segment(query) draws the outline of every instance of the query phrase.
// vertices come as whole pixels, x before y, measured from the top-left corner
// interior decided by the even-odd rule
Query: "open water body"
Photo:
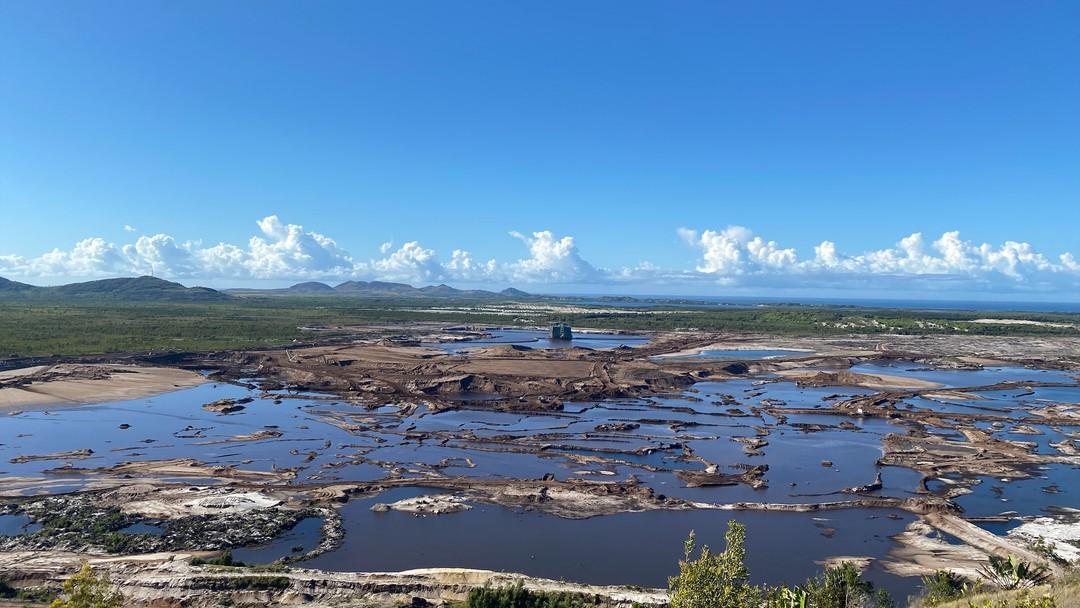
[[[455,514],[421,517],[399,512],[372,513],[371,505],[424,494],[418,489],[396,489],[375,498],[351,501],[341,509],[346,525],[346,542],[340,549],[313,559],[304,565],[333,570],[395,570],[423,567],[467,567],[527,573],[543,577],[601,584],[632,584],[666,587],[667,577],[676,573],[685,538],[692,529],[700,543],[720,549],[730,519],[747,525],[748,567],[757,582],[800,582],[821,569],[813,562],[835,555],[885,555],[891,543],[888,537],[901,531],[915,517],[900,511],[855,509],[821,514],[706,511],[625,513],[574,521],[541,513],[484,505]],[[900,579],[874,568],[868,578],[902,595],[915,591],[914,582]]]
[[[647,336],[604,333],[575,333],[573,340],[551,340],[549,332],[534,330],[508,329],[493,329],[489,331],[491,338],[452,342],[424,344],[428,346],[443,349],[451,353],[461,352],[466,349],[497,345],[511,344],[543,349],[587,348],[595,350],[605,350],[623,346],[630,347],[644,345],[650,340]]]
[[[765,400],[791,408],[814,409],[869,390],[837,387],[801,388],[790,382],[759,384],[749,379],[700,383],[680,396],[567,404],[563,412],[496,412],[483,406],[434,414],[422,407],[408,417],[393,403],[371,410],[305,394],[275,401],[240,385],[210,384],[144,399],[76,407],[41,408],[6,417],[0,427],[0,469],[4,477],[43,476],[58,483],[51,491],[78,489],[84,477],[54,468],[66,463],[91,469],[129,461],[186,457],[218,465],[260,470],[299,468],[297,481],[371,481],[395,473],[418,478],[436,473],[487,478],[628,479],[631,475],[660,494],[704,502],[809,502],[852,499],[840,489],[871,483],[880,473],[886,496],[906,496],[917,490],[921,476],[910,469],[878,466],[883,436],[910,430],[905,422],[810,413],[790,414],[784,422],[770,416],[731,416],[735,408],[747,414]],[[421,488],[399,488],[376,497],[350,501],[341,511],[347,534],[343,546],[308,563],[314,567],[353,570],[393,570],[433,566],[477,567],[594,583],[661,585],[674,570],[686,535],[694,529],[701,541],[719,547],[729,518],[747,524],[750,566],[756,581],[800,581],[820,568],[813,561],[836,555],[886,556],[894,535],[912,520],[910,515],[882,510],[853,509],[818,513],[767,513],[712,510],[628,513],[572,521],[540,513],[480,504],[467,512],[427,517],[369,511],[371,505],[432,491]],[[1080,468],[1050,464],[1030,479],[1008,482],[987,478],[956,500],[970,516],[1039,515],[1052,508],[1080,505]],[[980,406],[1006,412],[1007,421],[998,428],[982,425],[1000,438],[1033,442],[1039,452],[1054,453],[1050,442],[1071,441],[1078,428],[1041,426],[1028,412],[1051,403],[1080,403],[1080,388],[1075,386],[987,392],[970,401],[914,399],[910,406],[962,412]],[[1007,380],[1070,382],[1070,374],[1013,368],[966,371],[927,370],[901,364],[861,366],[861,371],[915,376],[955,387],[980,386]],[[766,489],[742,485],[688,488],[674,472],[700,469],[715,463],[722,472],[739,473],[738,465],[768,465]],[[318,542],[320,521],[313,518],[268,545],[237,550],[236,558],[254,564],[308,549]],[[39,455],[85,448],[94,450],[90,459],[10,462],[19,455]],[[217,399],[253,397],[242,411],[227,415],[206,412],[200,405]],[[917,581],[896,579],[875,566],[870,577],[901,595],[913,589]],[[18,534],[34,523],[13,516],[0,516],[0,534]],[[249,441],[236,439],[261,430],[279,431],[281,437]],[[756,437],[768,442],[749,454],[739,439]],[[1017,425],[1033,426],[1042,435],[1016,434]],[[132,532],[154,532],[150,521]],[[855,431],[835,427],[846,420]]]
[[[704,350],[696,355],[692,355],[685,358],[699,358],[729,360],[758,360],[781,357],[794,357],[803,355],[807,356],[812,354],[811,352],[782,349],[775,349],[771,350],[763,349],[731,349],[727,350]]]

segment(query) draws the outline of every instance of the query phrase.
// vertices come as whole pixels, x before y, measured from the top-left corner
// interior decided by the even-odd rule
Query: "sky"
[[[506,2],[54,1],[0,2],[0,276],[41,285],[140,273],[210,286],[284,285],[303,280],[373,279],[587,293],[872,295],[1072,301],[1080,298],[1080,34],[1080,2],[947,2]]]

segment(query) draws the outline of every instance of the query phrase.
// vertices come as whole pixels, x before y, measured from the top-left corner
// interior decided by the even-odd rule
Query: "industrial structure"
[[[562,340],[569,341],[573,339],[572,329],[570,325],[566,323],[557,323],[552,325],[550,337],[553,340]]]

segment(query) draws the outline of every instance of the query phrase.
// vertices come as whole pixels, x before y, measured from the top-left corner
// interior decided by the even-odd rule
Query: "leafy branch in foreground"
[[[684,545],[684,559],[679,562],[679,574],[669,579],[670,608],[756,608],[761,603],[761,590],[749,583],[749,572],[745,564],[745,525],[730,520],[725,538],[725,550],[719,553],[712,553],[708,546],[703,546],[697,558],[692,558],[697,544],[695,535],[692,531]]]
[[[938,570],[932,575],[923,577],[923,603],[928,606],[933,606],[960,599],[974,590],[973,584],[966,578],[954,572],[945,570]]]
[[[123,604],[123,596],[115,590],[108,576],[95,574],[85,561],[79,572],[64,582],[62,597],[53,601],[49,608],[121,608]]]
[[[986,579],[999,588],[1007,590],[1033,587],[1047,582],[1050,577],[1049,571],[1045,566],[1024,561],[1012,554],[1007,558],[991,555],[989,559],[989,563],[981,568],[980,572]]]

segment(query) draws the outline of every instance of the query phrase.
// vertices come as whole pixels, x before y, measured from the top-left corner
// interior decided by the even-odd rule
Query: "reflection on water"
[[[41,525],[32,521],[28,516],[21,514],[8,514],[6,515],[0,515],[0,536],[13,536],[25,534],[31,534],[41,529]]]
[[[782,357],[805,356],[812,353],[803,351],[776,349],[771,350],[749,349],[732,349],[728,350],[705,350],[691,357],[698,358],[718,359],[727,360],[757,360]]]
[[[164,529],[159,525],[143,522],[138,522],[118,530],[119,533],[126,534],[148,534],[154,536],[160,536],[164,534]]]
[[[374,498],[352,501],[341,509],[347,527],[344,546],[303,564],[310,567],[349,571],[394,570],[429,567],[466,567],[527,573],[543,577],[599,584],[637,584],[662,587],[676,570],[683,542],[692,529],[700,542],[721,549],[728,520],[734,519],[747,525],[748,566],[757,582],[800,582],[820,570],[814,561],[837,555],[884,556],[891,544],[888,537],[901,531],[914,517],[904,512],[858,509],[814,514],[704,511],[688,512],[658,511],[612,515],[581,520],[567,520],[544,514],[484,505],[460,513],[422,517],[400,512],[371,513],[370,506],[376,502],[390,502],[422,494],[421,490],[408,488],[390,491]],[[895,578],[874,567],[868,577],[902,596],[914,589],[914,582]]]
[[[150,398],[80,407],[47,408],[8,417],[0,428],[0,458],[8,477],[44,476],[57,482],[49,491],[73,491],[85,484],[82,477],[44,472],[67,463],[64,459],[10,463],[17,456],[91,448],[91,458],[70,462],[78,467],[101,467],[134,460],[193,458],[213,464],[260,470],[297,468],[297,483],[377,480],[391,474],[419,478],[435,475],[487,478],[626,480],[633,477],[659,494],[703,502],[809,502],[854,499],[840,490],[871,483],[880,473],[883,496],[909,496],[919,488],[920,474],[905,468],[878,466],[882,438],[889,433],[906,434],[913,424],[899,420],[851,417],[823,411],[839,400],[874,391],[847,387],[800,387],[789,381],[756,385],[753,378],[697,384],[683,395],[567,404],[561,412],[493,412],[482,395],[468,394],[459,410],[435,413],[421,407],[408,417],[398,402],[371,409],[296,394],[277,403],[246,387],[214,383]],[[702,540],[719,547],[726,521],[733,517],[748,524],[751,567],[758,581],[798,581],[818,569],[813,560],[835,555],[883,555],[910,515],[891,520],[883,510],[844,510],[815,515],[716,511],[653,512],[612,515],[577,521],[479,504],[472,511],[436,517],[370,512],[371,501],[387,502],[424,491],[406,488],[346,505],[341,512],[348,532],[343,548],[310,561],[312,566],[358,570],[391,570],[429,566],[481,567],[599,583],[662,585],[675,567],[683,538],[693,528]],[[974,424],[1001,439],[1030,442],[1039,453],[1055,454],[1054,444],[1071,441],[1071,430],[1043,425],[1030,412],[1051,403],[1080,403],[1080,387],[980,391],[973,399],[911,398],[899,407],[1002,416],[1000,421]],[[956,500],[969,516],[1037,515],[1054,506],[1076,506],[1080,468],[1060,464],[1043,467],[1035,478],[1006,482],[988,477]],[[1068,382],[1070,374],[1007,367],[972,371],[928,370],[909,363],[863,364],[856,371],[915,377],[955,387],[984,386],[1007,380]],[[234,557],[247,563],[265,563],[315,546],[321,521],[309,518],[269,545],[238,550]],[[722,473],[739,473],[735,465],[767,465],[767,487],[754,489],[746,485],[688,488],[672,470],[703,470],[712,463]],[[202,404],[219,399],[253,397],[243,411],[224,416],[202,410]],[[0,515],[0,534],[22,534],[37,529],[23,516]],[[543,339],[538,332],[500,332],[502,343]],[[874,569],[870,575],[898,591],[911,586]],[[161,527],[146,521],[123,530],[127,533],[161,534]],[[811,412],[773,416],[757,410],[762,404]],[[592,345],[635,338],[582,336],[580,342]],[[283,433],[280,438],[241,440],[267,428]],[[926,429],[962,442],[963,435],[942,429]],[[176,478],[181,484],[213,483],[210,479]],[[980,524],[995,531],[1011,524]],[[465,349],[480,342],[452,344]]]
[[[288,556],[302,554],[312,549],[318,545],[321,536],[322,518],[310,517],[300,521],[291,529],[267,544],[250,547],[239,548],[232,551],[232,555],[234,560],[250,565],[267,564]]]
[[[543,349],[587,348],[597,350],[617,348],[621,346],[632,347],[646,344],[650,338],[645,336],[625,334],[575,332],[573,340],[551,340],[549,332],[534,330],[508,329],[494,329],[487,332],[493,337],[456,342],[427,343],[423,346],[439,348],[451,353],[457,353],[466,349],[505,344],[512,344]]]

